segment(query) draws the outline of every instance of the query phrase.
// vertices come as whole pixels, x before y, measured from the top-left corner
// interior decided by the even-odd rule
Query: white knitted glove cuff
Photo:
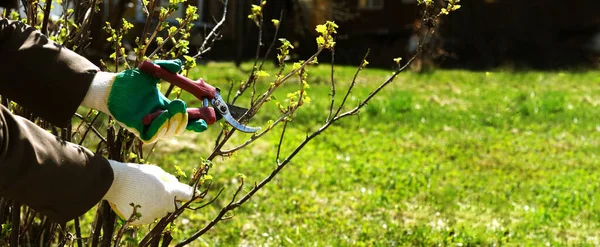
[[[110,115],[107,104],[108,97],[113,83],[116,76],[115,73],[108,72],[104,72],[100,71],[95,76],[81,105],[92,108]]]

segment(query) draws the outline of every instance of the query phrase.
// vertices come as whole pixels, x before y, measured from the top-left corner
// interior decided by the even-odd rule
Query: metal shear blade
[[[253,133],[258,131],[262,128],[258,127],[251,127],[243,125],[235,120],[231,114],[230,113],[227,105],[220,95],[218,91],[217,90],[214,97],[211,102],[214,108],[218,113],[222,115],[225,120],[235,128],[243,132],[249,133]]]

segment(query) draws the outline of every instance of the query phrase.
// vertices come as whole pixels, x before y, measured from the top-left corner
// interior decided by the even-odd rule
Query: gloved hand
[[[193,188],[185,184],[178,182],[177,178],[154,165],[147,165],[128,163],[123,163],[112,160],[108,160],[113,170],[114,176],[113,182],[103,199],[107,200],[119,217],[125,220],[129,219],[133,212],[133,207],[131,203],[141,206],[135,211],[141,214],[141,217],[130,224],[137,225],[152,223],[155,219],[163,217],[176,210],[176,204],[191,200],[193,196]]]
[[[158,90],[157,84],[160,80],[136,68],[118,73],[102,72],[97,73],[81,105],[96,109],[110,115],[121,125],[133,133],[146,143],[152,143],[160,139],[165,139],[180,134],[187,129],[197,132],[201,132],[207,129],[207,123],[201,119],[188,122],[188,116],[185,102],[178,99],[170,101]],[[181,70],[182,64],[180,60],[156,60],[154,63],[171,72],[176,73]],[[158,110],[166,110],[145,127],[142,121],[144,116]]]

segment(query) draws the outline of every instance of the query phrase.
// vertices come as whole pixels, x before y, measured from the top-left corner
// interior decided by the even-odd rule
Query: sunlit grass
[[[482,245],[502,244],[521,245],[600,245],[600,175],[598,158],[600,141],[600,72],[479,72],[440,70],[422,74],[404,73],[356,116],[345,119],[306,146],[286,169],[248,203],[234,212],[236,217],[221,223],[194,244],[216,246],[244,245],[323,246],[343,246]],[[280,128],[230,158],[217,158],[210,173],[214,178],[212,196],[223,187],[226,192],[211,207],[185,214],[174,232],[177,239],[198,230],[216,215],[221,206],[227,203],[239,184],[238,173],[247,175],[245,191],[269,174],[275,166],[275,154]],[[282,153],[286,155],[311,132],[324,122],[330,102],[330,65],[322,64],[308,69],[311,103],[300,110],[288,128]],[[174,173],[177,165],[189,174],[211,150],[220,127],[216,123],[209,131],[199,134],[189,133],[175,140],[160,143],[151,161]],[[227,92],[231,82],[236,86],[246,80],[252,64],[245,62],[240,70],[229,63],[207,63],[190,72],[190,78],[200,77]],[[347,104],[349,108],[392,74],[390,70],[368,69],[360,73],[356,88]],[[339,103],[356,70],[350,66],[338,66],[335,70],[337,86],[336,102]],[[274,102],[270,102],[249,124],[263,126],[277,114]],[[258,81],[257,92],[262,92],[276,73],[276,68],[268,63],[266,70],[272,77]],[[275,99],[285,99],[285,93],[296,90],[299,85],[294,78]],[[199,103],[184,92],[182,96],[192,106]],[[238,133],[233,143],[240,143],[249,136]]]

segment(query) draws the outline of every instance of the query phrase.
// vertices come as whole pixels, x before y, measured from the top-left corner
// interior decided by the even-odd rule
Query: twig
[[[252,103],[254,100],[254,96],[256,92],[256,81],[257,77],[255,74],[256,71],[259,70],[256,65],[259,59],[261,47],[263,46],[262,41],[264,22],[264,20],[261,16],[259,23],[258,39],[255,53],[255,57],[253,67],[247,82],[243,85],[247,87],[252,86],[253,89],[252,94],[250,98]]]
[[[107,201],[103,201],[102,206],[104,212],[103,212],[102,216],[104,217],[103,222],[102,228],[103,234],[102,239],[99,245],[103,247],[107,247],[111,246],[112,237],[114,233],[114,226],[115,218],[116,218],[115,214],[111,209]]]
[[[130,204],[133,208],[132,214],[130,216],[127,220],[119,229],[117,233],[116,237],[114,241],[114,246],[116,247],[120,246],[120,243],[123,236],[126,228],[128,227],[130,223],[140,218],[138,217],[137,213],[137,209],[141,206],[137,205],[134,205],[133,203],[131,204]]]
[[[85,26],[85,31],[88,31],[89,27],[90,28],[94,19],[94,14],[95,16],[96,10],[97,0],[93,0],[89,10],[87,11],[91,11],[89,18],[88,16],[88,21]],[[89,32],[88,32],[88,36],[89,36]],[[90,44],[89,42],[88,45]]]
[[[263,103],[265,103],[267,98],[272,95],[272,94],[278,87],[280,85],[287,80],[292,76],[300,71],[305,69],[305,67],[313,62],[323,50],[324,48],[322,47],[317,50],[317,52],[304,62],[300,67],[293,70],[281,78],[276,79],[276,82],[275,82],[273,87],[269,88],[269,90],[263,94],[257,103],[257,104],[252,108],[257,109],[261,107]],[[256,110],[251,112],[256,113]]]
[[[274,36],[272,41],[269,47],[265,53],[260,64],[258,68],[258,70],[262,70],[264,64],[270,54],[271,53],[276,42],[278,37],[279,29],[280,25],[277,25],[275,29]],[[255,102],[256,84],[256,77],[252,82],[252,86],[253,90],[250,99],[250,103],[251,109]],[[278,20],[280,22],[281,22],[283,15],[283,10],[280,11],[280,16]],[[263,24],[262,17],[261,19],[261,27],[259,32],[262,32]],[[259,49],[257,49],[257,55],[258,57],[258,53]],[[259,45],[261,41],[262,42],[260,38],[259,40]],[[255,59],[255,63],[256,65],[256,61]]]
[[[81,232],[80,221],[79,217],[76,217],[74,220],[74,224],[76,232],[76,236],[77,244],[78,247],[84,247]]]
[[[69,36],[70,38],[71,29],[69,25],[68,20],[71,14],[67,14],[70,12],[65,11],[63,15],[64,17],[63,21],[64,25],[66,25],[67,36]],[[63,10],[65,10],[69,8],[70,0],[67,0],[63,2]]]
[[[41,225],[39,232],[38,238],[40,243],[43,243],[45,234],[48,234],[49,228],[51,227],[51,223],[46,216],[44,216],[40,225]]]
[[[334,67],[335,61],[335,47],[332,47],[331,52],[331,73],[330,77],[331,85],[331,101],[329,109],[329,113],[327,118],[326,121],[328,121],[331,119],[334,105],[335,103],[335,96],[336,92],[335,83],[335,65]]]
[[[262,68],[268,56],[271,52],[277,40],[280,27],[280,25],[277,25],[275,29],[274,35],[273,39],[262,60],[260,66],[259,64],[259,69]],[[283,18],[283,10],[282,11],[281,9],[279,18],[278,20],[280,24]]]
[[[119,57],[120,51],[120,46],[119,48],[120,42],[115,42],[115,70],[113,71],[118,72],[119,70],[119,61],[120,55]]]
[[[288,121],[285,121],[283,128],[277,148],[276,161],[279,166],[280,162],[280,159],[279,161],[281,148],[283,141],[286,130],[287,124],[288,126]]]
[[[255,84],[256,78],[257,78],[255,72],[258,70],[257,65],[259,58],[260,53],[260,49],[262,45],[263,21],[263,17],[260,17],[260,19],[258,23],[258,35],[257,39],[258,39],[256,47],[254,62],[252,69],[245,83],[242,84],[238,90],[232,101],[232,104],[235,103],[239,96],[241,96],[244,91],[251,86]],[[253,95],[250,100],[253,101]]]
[[[238,195],[241,191],[242,190],[245,183],[245,179],[243,178],[241,178],[241,182],[236,191],[232,197],[232,198],[229,204],[233,204],[235,201]]]
[[[223,14],[220,21],[216,24],[206,37],[203,42],[199,49],[199,51],[195,56],[194,54],[193,58],[197,58],[201,56],[206,52],[207,52],[211,49],[209,48],[211,47],[205,49],[205,48],[209,41],[211,43],[210,47],[217,37],[217,33],[221,27],[224,23],[227,15],[228,1],[229,0],[225,0]]]
[[[91,236],[86,243],[88,246],[90,243],[90,239],[91,241],[91,247],[97,247],[98,245],[100,236],[101,228],[103,224],[103,219],[104,219],[103,215],[104,211],[102,207],[103,203],[100,203],[97,209],[95,214],[95,218],[92,224],[92,229]]]
[[[0,232],[3,228],[3,225],[6,220],[6,207],[8,207],[8,203],[9,203],[8,199],[4,198],[5,197],[0,197]]]
[[[72,134],[71,138],[73,138],[80,130],[84,123],[86,123],[85,119],[91,115],[93,111],[93,109],[90,109],[88,112],[87,117],[85,118],[80,114],[76,112],[74,115],[75,116],[81,120],[75,129],[75,130]]]
[[[91,130],[101,139],[101,141],[106,143],[107,141],[105,137],[96,129],[93,126],[93,125],[98,118],[101,113],[98,113],[92,120],[90,123],[87,123],[87,128],[82,137],[79,143],[79,145],[82,145],[90,129]],[[82,121],[86,121],[83,119],[82,117]]]
[[[356,80],[358,75],[363,68],[363,64],[367,57],[370,52],[370,49],[368,49],[365,55],[361,61],[361,63],[357,69],[357,70],[354,75],[353,79],[343,99],[336,112],[333,116],[334,117],[338,116],[338,115],[342,109],[345,104],[346,101],[356,83]]]
[[[173,238],[169,232],[165,232],[167,233],[164,233],[163,240],[161,244],[161,247],[168,247],[170,243],[173,239]]]
[[[185,26],[191,21],[190,17],[186,17],[185,21],[184,21],[178,25],[180,26],[172,33],[169,33],[167,38],[160,44],[159,45],[148,57],[151,58],[158,53],[158,51],[162,50],[162,49],[164,45],[165,44],[176,36],[184,26]]]
[[[16,201],[13,201],[11,209],[12,211],[11,224],[11,228],[12,230],[10,236],[10,245],[13,246],[17,246],[19,245],[20,223],[20,203]]]
[[[23,243],[24,243],[25,237],[34,220],[36,216],[36,213],[30,208],[28,206],[25,215],[25,223],[22,228],[21,230],[20,237],[20,242]]]
[[[50,223],[49,232],[49,237],[47,243],[49,246],[52,243],[55,238],[57,231],[59,225],[56,223]]]
[[[188,209],[196,211],[195,210],[201,209],[211,204],[218,199],[221,194],[224,190],[224,188],[221,188],[215,197],[208,202],[200,206],[194,208],[190,207],[188,207]]]
[[[49,19],[50,11],[52,4],[52,0],[46,0],[46,3],[44,11],[44,16],[42,26],[42,31],[41,29],[42,34],[47,35],[48,31],[48,23]]]
[[[184,246],[188,244],[196,239],[207,231],[209,230],[220,221],[223,220],[223,216],[229,211],[235,208],[240,205],[236,205],[235,200],[237,196],[242,189],[244,185],[244,179],[242,179],[240,185],[234,194],[229,204],[223,208],[222,208],[217,217],[216,217],[203,228],[187,239],[175,245],[177,247]]]
[[[80,14],[83,7],[76,8],[75,18],[83,16],[81,20],[75,20],[79,23],[83,23],[76,32],[72,33],[74,37],[70,38],[66,41],[65,45],[75,51],[83,51],[86,47],[90,45],[89,39],[88,38],[90,33],[89,29],[93,20],[97,3],[96,0],[93,0],[90,6],[88,7],[86,12],[82,15]],[[71,37],[70,33],[68,37]]]
[[[233,148],[226,150],[220,150],[220,148],[217,152],[217,155],[228,155],[247,146],[263,136],[271,130],[278,124],[281,122],[292,113],[292,111],[288,111],[282,115],[275,121],[270,126],[266,127],[264,131],[260,132],[259,134],[253,135],[245,142]]]
[[[161,219],[145,237],[140,241],[139,246],[142,247],[147,246],[152,243],[156,240],[156,238],[160,237],[161,233],[167,225],[171,223],[187,208],[188,208],[191,203],[200,197],[196,197],[191,200],[187,202],[180,207],[175,210],[175,212],[169,214]]]
[[[72,245],[73,235],[69,232],[66,230],[64,225],[59,225],[60,227],[60,235],[59,237],[60,241],[58,245],[58,247],[60,247],[64,246],[67,242],[71,242],[71,246]]]
[[[148,35],[148,31],[152,23],[152,19],[154,16],[154,8],[155,2],[160,0],[147,0],[149,1],[148,6],[144,6],[144,8],[147,8],[147,14],[145,24],[140,38],[140,42],[145,42],[146,36]],[[145,53],[145,48],[144,50],[140,49],[140,52],[137,54],[135,66],[137,67],[139,63],[139,59],[143,58]],[[157,24],[160,25],[160,22]],[[143,0],[142,3],[143,5]]]
[[[425,42],[429,37],[432,31],[429,31],[423,36],[419,42],[419,45],[416,54],[410,58],[405,65],[398,68],[390,78],[381,84],[374,90],[361,102],[353,109],[346,112],[333,119],[335,120],[351,115],[355,114],[375,96],[380,91],[387,85],[393,81],[398,74],[406,69],[422,52],[422,47]]]

